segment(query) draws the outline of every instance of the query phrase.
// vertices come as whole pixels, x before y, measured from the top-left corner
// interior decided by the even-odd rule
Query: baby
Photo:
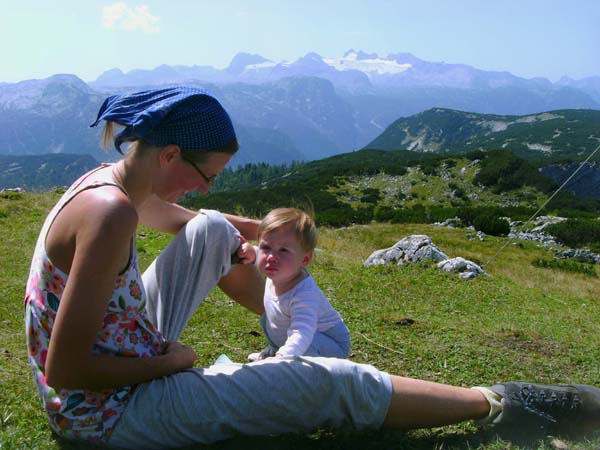
[[[261,222],[258,229],[257,265],[261,273],[266,276],[264,300],[265,313],[261,318],[261,323],[268,342],[268,347],[259,353],[252,353],[247,358],[252,361],[259,360],[274,356],[282,357],[303,355],[347,358],[350,350],[350,337],[349,332],[340,315],[332,306],[306,269],[310,263],[316,243],[317,231],[313,219],[303,211],[293,208],[280,208],[271,211]],[[243,243],[239,253],[249,251],[247,243]]]

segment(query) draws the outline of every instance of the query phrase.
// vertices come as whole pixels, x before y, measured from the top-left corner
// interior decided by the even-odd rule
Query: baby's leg
[[[320,332],[315,333],[312,343],[305,353],[305,356],[318,356],[340,358],[348,358],[350,351],[350,335],[347,327],[342,323],[341,323],[322,333]]]

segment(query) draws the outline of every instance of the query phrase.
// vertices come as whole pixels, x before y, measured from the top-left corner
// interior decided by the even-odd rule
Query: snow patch
[[[379,75],[386,74],[396,74],[404,72],[412,68],[412,64],[400,64],[396,61],[379,58],[358,59],[358,54],[355,52],[351,52],[340,58],[324,58],[323,61],[327,64],[339,71],[356,70],[366,73],[367,75],[375,73]]]
[[[275,67],[277,64],[275,62],[269,61],[265,61],[265,62],[254,64],[247,65],[244,69],[244,71],[249,71],[265,69]]]

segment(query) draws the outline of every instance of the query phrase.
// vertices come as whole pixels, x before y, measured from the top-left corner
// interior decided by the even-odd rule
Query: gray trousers
[[[218,363],[207,368],[194,368],[138,385],[108,442],[112,446],[129,449],[157,449],[181,447],[197,443],[207,444],[242,434],[261,435],[310,431],[320,426],[349,427],[356,429],[380,427],[385,417],[391,398],[391,381],[389,375],[368,365],[358,364],[343,359],[312,357],[269,358],[252,364]],[[143,275],[150,317],[168,340],[177,340],[186,323],[207,294],[230,269],[231,255],[237,247],[236,230],[216,211],[201,211],[173,240]]]

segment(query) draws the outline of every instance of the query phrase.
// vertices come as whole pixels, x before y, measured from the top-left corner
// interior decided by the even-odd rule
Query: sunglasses
[[[181,154],[181,159],[183,160],[192,166],[207,184],[208,184],[212,183],[217,176],[218,174],[213,175],[209,177],[191,160],[182,155]]]

